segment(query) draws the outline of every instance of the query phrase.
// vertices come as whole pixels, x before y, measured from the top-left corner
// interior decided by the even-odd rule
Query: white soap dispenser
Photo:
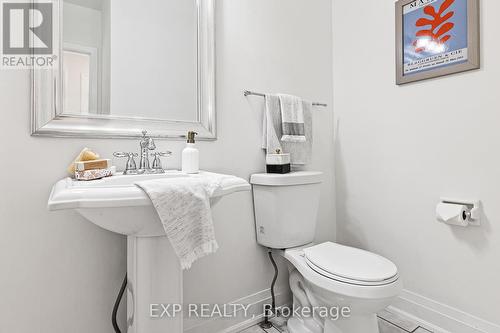
[[[186,146],[182,152],[182,172],[189,174],[194,174],[199,172],[199,150],[195,146],[195,137],[198,133],[190,131],[187,136],[187,142]]]

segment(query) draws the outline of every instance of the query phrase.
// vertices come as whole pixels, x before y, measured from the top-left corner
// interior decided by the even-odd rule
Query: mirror
[[[139,137],[144,128],[155,137],[183,138],[189,129],[197,131],[201,139],[215,139],[214,36],[214,0],[144,0],[140,2],[133,0],[59,0],[57,17],[58,39],[54,44],[58,50],[58,66],[51,69],[32,69],[33,100],[32,135],[92,137]]]

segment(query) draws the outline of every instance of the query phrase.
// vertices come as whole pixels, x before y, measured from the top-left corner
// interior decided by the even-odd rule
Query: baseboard
[[[457,309],[415,293],[408,290],[403,290],[403,292],[389,309],[393,313],[399,314],[412,320],[431,330],[436,333],[500,333],[500,325],[493,323],[471,315]],[[246,318],[241,314],[228,318],[218,318],[187,320],[184,325],[184,333],[237,333],[260,322],[263,316],[262,311],[265,304],[270,304],[271,300],[269,288],[228,303],[231,304],[240,304],[251,305]],[[276,287],[276,296],[277,306],[291,303],[291,294],[288,286]]]
[[[422,326],[427,327],[437,333],[496,333],[500,332],[500,326],[469,314],[457,309],[441,303],[407,290],[404,290],[398,299],[389,309],[392,312],[398,313],[402,315],[410,318],[422,324]]]
[[[264,305],[271,303],[271,298],[270,289],[266,289],[253,294],[227,303],[230,304],[238,304],[251,305],[245,317],[242,310],[229,318],[216,317],[207,319],[195,318],[197,319],[186,319],[184,322],[184,333],[237,333],[262,321]],[[291,293],[287,285],[285,286],[278,286],[275,288],[276,300],[276,305],[279,306],[291,303]]]

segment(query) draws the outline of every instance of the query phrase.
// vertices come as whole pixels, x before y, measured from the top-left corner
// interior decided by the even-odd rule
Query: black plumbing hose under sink
[[[126,273],[123,281],[118,295],[113,308],[112,315],[112,323],[115,333],[122,333],[117,323],[116,319],[119,306],[127,285],[127,275]],[[268,255],[274,269],[274,276],[271,285],[271,298],[272,302],[271,307],[271,312],[276,315],[276,306],[274,289],[275,285],[278,275],[278,268],[272,254],[272,250],[268,248]],[[269,317],[268,319],[266,315],[265,322],[268,322]]]
[[[126,288],[127,284],[127,274],[125,274],[125,277],[123,281],[118,295],[113,308],[112,317],[112,323],[115,333],[121,333],[121,331],[117,323],[116,316],[117,318],[117,312],[122,298]]]

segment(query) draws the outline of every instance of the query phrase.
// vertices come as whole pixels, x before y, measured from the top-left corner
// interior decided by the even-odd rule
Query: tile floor
[[[433,333],[433,332],[408,319],[388,311],[382,311],[379,315],[379,325],[380,333]],[[286,328],[284,329],[273,328],[264,330],[258,325],[256,325],[240,332],[241,333],[286,333]]]

